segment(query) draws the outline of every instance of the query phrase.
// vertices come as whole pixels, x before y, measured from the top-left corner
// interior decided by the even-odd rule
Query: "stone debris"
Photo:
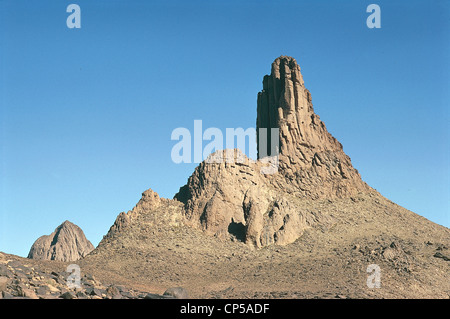
[[[89,274],[84,274],[80,279],[80,288],[70,288],[67,284],[67,280],[70,273],[64,272],[48,271],[38,270],[33,267],[28,266],[18,260],[14,260],[0,259],[0,299],[188,299],[187,291],[181,287],[169,288],[161,295],[132,289],[128,289],[120,285],[104,285]]]

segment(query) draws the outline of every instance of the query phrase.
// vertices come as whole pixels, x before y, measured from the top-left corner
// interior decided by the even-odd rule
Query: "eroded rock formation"
[[[352,166],[350,158],[344,153],[342,145],[327,130],[320,118],[314,111],[310,92],[305,86],[299,65],[293,57],[282,56],[273,61],[271,73],[263,78],[263,90],[258,94],[257,105],[257,137],[259,145],[259,128],[279,128],[278,142],[279,146],[279,173],[273,175],[272,181],[278,188],[298,196],[306,196],[313,199],[351,196],[359,192],[366,192],[370,188],[362,180],[357,170]],[[268,149],[275,142],[271,140],[271,135],[267,134]]]
[[[353,168],[350,159],[343,151],[342,145],[328,132],[324,124],[314,112],[310,93],[306,88],[297,62],[291,57],[282,56],[273,61],[271,74],[263,78],[263,89],[257,96],[257,133],[261,127],[268,129],[267,137],[257,134],[258,150],[261,143],[266,142],[268,150],[273,145],[279,144],[279,154],[275,171],[267,170],[268,164],[259,152],[257,161],[250,160],[239,150],[221,150],[216,152],[198,166],[187,182],[174,197],[173,201],[161,198],[151,190],[144,192],[142,198],[133,210],[119,215],[106,237],[111,238],[115,233],[123,231],[142,214],[152,214],[162,203],[177,212],[181,207],[181,213],[171,219],[167,219],[168,223],[186,223],[218,238],[239,240],[258,248],[274,244],[282,245],[291,243],[301,236],[305,229],[312,227],[326,228],[333,224],[333,219],[326,212],[309,210],[304,201],[326,198],[330,199],[346,197],[371,190],[362,180],[357,170]],[[277,136],[271,136],[270,132],[272,128],[278,129]]]
[[[327,130],[324,124],[314,112],[310,93],[306,88],[296,60],[290,57],[282,56],[273,61],[271,74],[263,78],[263,89],[257,96],[257,137],[258,151],[261,143],[266,142],[267,155],[274,156],[270,151],[277,144],[279,148],[277,173],[271,174],[263,174],[261,169],[265,164],[261,162],[264,155],[258,152],[259,159],[256,163],[235,149],[235,162],[208,163],[208,160],[200,164],[184,186],[174,198],[184,203],[186,218],[190,224],[203,230],[209,234],[221,238],[234,237],[256,247],[261,247],[273,244],[287,244],[296,240],[308,227],[332,225],[332,218],[321,212],[310,212],[297,199],[341,198],[370,190],[351,163],[350,159],[344,152],[342,146]],[[212,155],[221,158],[228,157],[220,151]],[[273,137],[270,133],[272,128],[278,129],[279,134]],[[259,134],[259,128],[267,128],[265,136]],[[239,163],[238,159],[245,159]]]
[[[53,233],[39,237],[32,246],[28,255],[28,258],[35,259],[40,259],[64,261],[75,261],[86,256],[90,252],[94,249],[94,247],[91,242],[87,240],[81,228],[74,224],[68,221],[64,221],[61,225],[57,227]]]
[[[208,163],[204,162],[199,165],[189,179],[187,184],[175,195],[175,199],[184,203],[186,222],[194,227],[200,228],[208,234],[223,239],[234,238],[257,248],[273,244],[288,244],[294,242],[307,228],[320,224],[326,226],[332,225],[332,218],[319,212],[312,212],[303,207],[298,198],[275,187],[271,184],[271,180],[261,173],[260,169],[264,164],[250,160],[238,150],[234,150],[236,162]],[[244,157],[244,161],[240,163],[236,159]],[[219,151],[215,154],[227,151]]]
[[[136,224],[136,222],[142,214],[153,214],[153,212],[162,206],[164,213],[156,214],[153,216],[155,221],[154,223],[160,222],[170,226],[177,226],[184,222],[184,217],[181,211],[178,209],[180,204],[170,199],[162,198],[150,188],[142,193],[142,197],[132,210],[125,212],[121,212],[117,217],[114,223],[110,228],[108,232],[104,237],[104,239],[110,239],[123,232],[127,232],[129,227],[134,224]],[[164,209],[173,205],[175,209]],[[103,243],[101,241],[99,245]]]

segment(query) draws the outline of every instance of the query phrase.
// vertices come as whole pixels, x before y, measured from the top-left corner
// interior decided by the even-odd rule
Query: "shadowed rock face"
[[[61,225],[57,227],[53,233],[39,237],[32,246],[28,255],[28,258],[33,259],[40,259],[64,261],[75,261],[84,257],[95,248],[90,241],[88,241],[80,227],[68,221],[64,221]]]

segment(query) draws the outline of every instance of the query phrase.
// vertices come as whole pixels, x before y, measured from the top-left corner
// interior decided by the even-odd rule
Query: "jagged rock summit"
[[[362,193],[376,192],[363,182],[357,170],[352,166],[350,158],[344,153],[342,145],[328,132],[324,124],[314,112],[310,93],[306,88],[296,60],[291,57],[281,56],[272,63],[271,74],[263,77],[263,90],[257,94],[257,145],[259,151],[261,143],[266,142],[266,149],[270,150],[274,144],[280,147],[275,171],[268,173],[266,157],[259,153],[257,161],[249,159],[238,149],[217,151],[199,165],[185,184],[174,197],[177,205],[181,204],[183,212],[174,218],[178,221],[202,230],[207,234],[222,239],[229,239],[241,241],[252,247],[260,248],[274,244],[283,245],[291,243],[298,239],[306,229],[317,227],[327,229],[334,224],[333,217],[321,211],[314,211],[304,204],[306,200],[346,198]],[[105,238],[107,238],[127,227],[141,212],[156,209],[162,201],[155,192],[147,190],[133,211],[121,213]],[[269,131],[273,128],[279,129],[277,135],[266,134],[267,140],[258,133],[262,127]],[[170,201],[164,199],[165,203],[171,205]]]
[[[85,236],[81,228],[67,220],[57,227],[54,232],[49,235],[43,235],[36,240],[32,246],[28,255],[28,258],[33,259],[40,259],[64,261],[75,261],[84,257],[95,248],[89,240]]]
[[[234,161],[217,163],[205,161],[199,165],[175,198],[184,204],[187,219],[189,223],[211,235],[224,239],[232,235],[252,246],[261,247],[273,244],[287,244],[296,240],[309,227],[330,227],[333,223],[332,218],[323,213],[310,211],[300,203],[300,199],[329,199],[349,197],[361,193],[374,191],[361,178],[357,170],[352,166],[350,158],[344,153],[342,146],[327,130],[324,124],[314,112],[310,93],[306,88],[296,60],[290,57],[282,56],[273,61],[271,75],[266,75],[263,80],[263,90],[257,94],[257,137],[258,151],[262,142],[266,142],[266,149],[271,150],[273,145],[279,145],[278,166],[275,173],[265,174],[261,170],[264,166],[264,157],[258,152],[258,162],[250,160],[238,150],[234,151]],[[278,135],[274,136],[267,132],[267,141],[261,140],[259,128],[265,128],[269,133],[273,127],[278,129]],[[229,158],[225,151],[219,151],[212,155],[217,158]]]
[[[259,128],[278,128],[280,133],[277,137],[279,146],[279,174],[275,174],[272,181],[277,187],[297,196],[313,198],[337,198],[347,197],[362,192],[367,192],[370,188],[362,180],[358,171],[352,166],[350,158],[344,152],[341,143],[328,132],[325,125],[314,111],[310,92],[305,86],[299,66],[294,58],[286,56],[281,56],[272,63],[271,74],[263,77],[263,90],[258,93],[257,104],[257,141],[260,145]],[[275,141],[271,140],[271,135],[267,133],[267,145],[269,150]],[[258,157],[262,156],[258,152]]]

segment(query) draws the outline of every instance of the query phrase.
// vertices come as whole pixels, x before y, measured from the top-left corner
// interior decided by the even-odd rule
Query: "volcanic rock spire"
[[[352,166],[350,158],[344,153],[342,146],[327,130],[320,118],[314,111],[310,92],[306,89],[299,66],[294,58],[286,56],[281,56],[272,63],[271,74],[263,77],[263,90],[257,94],[257,134],[258,150],[260,142],[259,128],[279,128],[279,162],[279,173],[274,176],[274,183],[288,192],[313,198],[334,197],[342,197],[370,189],[362,180],[357,170]],[[267,134],[267,147],[270,151],[272,143],[271,134]],[[260,159],[261,154],[257,153]]]
[[[288,244],[299,238],[305,229],[312,227],[326,228],[333,224],[332,218],[323,212],[312,212],[302,201],[339,198],[354,195],[372,190],[361,179],[357,170],[353,168],[350,159],[343,151],[342,146],[327,130],[324,124],[314,112],[309,91],[305,88],[299,65],[293,58],[283,56],[276,59],[272,65],[271,75],[264,77],[262,91],[258,94],[257,105],[257,132],[258,150],[260,144],[266,144],[267,149],[257,155],[261,161],[255,162],[247,158],[243,161],[209,163],[205,161],[200,164],[174,198],[183,204],[187,222],[193,226],[202,229],[205,233],[224,239],[231,236],[254,247],[261,247],[273,244]],[[270,174],[260,172],[265,163],[262,153],[279,144],[278,169]],[[226,151],[216,151],[220,158],[224,158]],[[272,136],[271,128],[278,129],[278,135]],[[260,133],[260,128],[267,128],[266,135]],[[240,151],[234,150],[235,158],[239,157]],[[271,158],[277,155],[268,153]]]

